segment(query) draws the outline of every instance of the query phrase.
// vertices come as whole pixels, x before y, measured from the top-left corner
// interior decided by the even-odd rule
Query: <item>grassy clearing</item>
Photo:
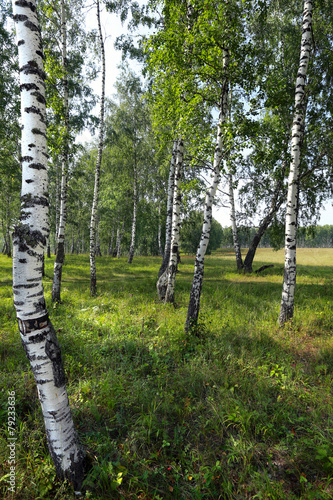
[[[193,258],[184,256],[177,277],[175,306],[160,304],[156,299],[155,284],[160,258],[136,258],[130,267],[123,259],[98,258],[98,298],[89,298],[89,261],[87,256],[67,256],[64,270],[63,303],[55,307],[50,303],[53,261],[46,262],[45,290],[48,306],[62,347],[71,405],[82,443],[86,449],[90,466],[85,483],[85,498],[93,500],[110,498],[141,499],[330,499],[333,495],[333,415],[331,399],[333,370],[332,249],[298,250],[298,281],[294,324],[280,331],[277,326],[283,270],[283,253],[262,249],[258,251],[256,267],[273,262],[276,266],[259,275],[244,275],[236,273],[233,252],[225,250],[207,258],[200,321],[196,337],[183,333],[193,269]],[[1,388],[1,427],[0,450],[2,476],[8,473],[7,422],[7,390],[16,391],[16,494],[8,493],[5,479],[0,482],[1,497],[26,500],[74,498],[73,493],[68,485],[57,482],[48,453],[35,386],[17,331],[10,287],[11,261],[0,256]]]

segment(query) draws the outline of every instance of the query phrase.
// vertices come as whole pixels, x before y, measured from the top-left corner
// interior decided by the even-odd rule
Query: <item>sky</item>
[[[115,92],[114,85],[119,73],[118,67],[121,62],[121,52],[114,48],[114,43],[116,38],[127,31],[126,24],[122,25],[119,18],[116,14],[109,14],[106,10],[104,5],[101,12],[101,22],[105,40],[106,70],[106,97],[112,97]],[[333,200],[328,200],[322,210],[319,225],[333,224]],[[219,208],[214,207],[213,212],[213,216],[223,227],[230,226],[229,208]],[[86,22],[87,29],[97,29],[96,7],[87,8]],[[99,95],[101,91],[101,80],[99,77],[92,85],[94,92]],[[141,69],[140,64],[130,59],[129,65],[135,72],[139,74]],[[83,142],[89,141],[91,137],[87,130],[80,137],[78,141]],[[93,3],[87,0],[87,7]],[[98,116],[98,107],[94,111]],[[141,4],[146,2],[141,0]]]

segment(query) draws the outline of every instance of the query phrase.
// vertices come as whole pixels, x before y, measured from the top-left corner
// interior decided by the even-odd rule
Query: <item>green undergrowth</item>
[[[98,297],[89,297],[89,256],[67,256],[63,273],[62,304],[51,304],[52,260],[46,261],[45,291],[48,308],[62,348],[70,402],[81,441],[87,453],[88,468],[81,498],[94,499],[330,499],[333,495],[333,412],[332,408],[333,346],[332,279],[333,249],[298,250],[298,279],[294,322],[281,330],[277,326],[283,271],[283,253],[259,249],[255,268],[274,262],[274,266],[259,274],[245,275],[236,272],[234,254],[226,249],[206,258],[205,275],[199,324],[193,334],[185,334],[184,327],[193,270],[193,257],[182,256],[176,283],[176,304],[167,306],[158,302],[155,287],[160,258],[136,257],[130,266],[125,259],[97,258]],[[49,456],[35,384],[22,348],[15,320],[10,281],[11,260],[0,256],[1,387],[0,489],[2,498],[25,500],[54,499],[70,499],[75,497],[70,486],[57,480]],[[16,391],[16,493],[8,492],[8,468],[7,391]]]

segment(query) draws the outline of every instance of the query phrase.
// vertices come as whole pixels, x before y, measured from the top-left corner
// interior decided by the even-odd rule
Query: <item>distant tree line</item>
[[[299,227],[297,230],[297,246],[301,248],[328,248],[333,247],[333,225],[325,225],[321,226]],[[261,240],[259,247],[264,248],[272,248],[276,250],[284,246],[284,227],[280,224],[276,224],[267,229]],[[240,226],[238,229],[238,236],[241,248],[248,248],[258,228],[254,227]],[[234,248],[232,227],[225,227],[223,230],[220,246],[223,248]]]

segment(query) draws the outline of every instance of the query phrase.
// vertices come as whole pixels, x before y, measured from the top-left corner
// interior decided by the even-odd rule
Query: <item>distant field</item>
[[[258,249],[254,270],[265,264],[275,264],[259,275],[236,273],[233,250],[226,249],[207,256],[199,325],[195,336],[183,333],[193,271],[194,257],[182,256],[176,280],[176,305],[165,305],[158,302],[155,287],[160,258],[138,257],[129,266],[125,259],[97,258],[98,297],[91,299],[89,295],[89,256],[67,256],[63,272],[62,303],[54,306],[51,302],[53,260],[46,260],[45,294],[50,314],[61,343],[71,407],[81,440],[86,450],[89,464],[85,485],[85,499],[121,499],[328,499],[333,498],[333,422],[332,397],[333,365],[333,249],[299,249],[294,323],[281,330],[277,327],[283,272],[284,250]],[[16,469],[16,494],[8,493],[5,476],[0,482],[0,497],[7,500],[70,499],[75,498],[70,486],[57,482],[47,448],[42,419],[33,378],[20,342],[11,293],[11,261],[0,255],[0,354],[1,362],[0,385],[0,464],[1,478],[8,473],[7,391],[15,391],[17,416]]]

